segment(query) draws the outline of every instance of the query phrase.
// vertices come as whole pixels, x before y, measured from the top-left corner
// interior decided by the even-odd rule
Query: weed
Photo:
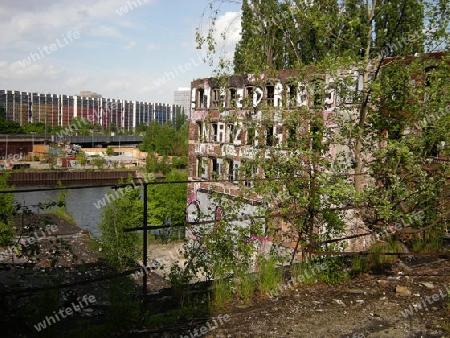
[[[418,237],[413,240],[412,243],[413,252],[423,253],[428,252],[438,252],[442,250],[443,244],[443,231],[430,231],[429,234]]]
[[[241,273],[239,277],[238,275],[239,283],[237,287],[237,293],[240,299],[247,305],[249,304],[252,297],[256,289],[256,282],[252,275],[247,273],[242,273]]]
[[[358,274],[369,272],[370,268],[367,255],[357,255],[352,257],[352,274],[355,275],[360,275]]]
[[[230,280],[227,278],[221,278],[219,279],[215,279],[213,282],[213,304],[216,309],[220,309],[222,308],[232,300],[233,296],[233,292],[231,287]]]
[[[326,264],[327,268],[318,272],[318,279],[323,282],[328,283],[326,284],[336,285],[340,284],[350,277],[346,271],[345,271],[343,262],[340,257],[327,257],[321,262]]]
[[[263,257],[261,257],[258,262],[259,270],[258,286],[261,292],[265,293],[269,293],[277,288],[282,282],[282,271],[276,269],[276,261],[272,258],[267,259]]]
[[[390,238],[385,242],[379,242],[372,245],[369,250],[369,253],[373,253],[376,255],[371,255],[368,261],[370,269],[378,268],[383,265],[395,263],[399,259],[394,255],[381,255],[377,253],[397,253],[401,252],[401,243],[394,239]]]

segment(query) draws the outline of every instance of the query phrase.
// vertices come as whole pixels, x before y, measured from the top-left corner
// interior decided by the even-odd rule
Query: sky
[[[213,69],[202,61],[205,52],[196,49],[195,32],[198,27],[208,27],[209,0],[4,0],[0,1],[0,89],[45,93],[75,95],[82,91],[93,91],[107,98],[134,100],[173,104],[173,91],[181,87],[190,87],[191,80],[211,76]],[[219,16],[216,24],[218,32],[227,30],[227,40],[220,39],[219,50],[231,58],[236,43],[240,37],[240,1],[229,0],[223,1],[214,0],[214,7],[220,6]]]

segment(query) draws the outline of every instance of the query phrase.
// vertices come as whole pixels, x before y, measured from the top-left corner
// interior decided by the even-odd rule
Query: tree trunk
[[[375,14],[376,0],[372,0],[372,6],[371,8],[368,1],[367,5],[369,28],[367,34],[367,42],[364,54],[364,59],[365,69],[363,75],[362,101],[359,113],[359,119],[355,149],[354,153],[355,159],[355,170],[354,185],[357,194],[361,194],[363,191],[364,176],[362,174],[363,170],[362,145],[363,140],[368,107],[369,90],[368,89],[369,73],[371,70],[371,65],[369,57],[370,53],[373,29],[373,21]]]

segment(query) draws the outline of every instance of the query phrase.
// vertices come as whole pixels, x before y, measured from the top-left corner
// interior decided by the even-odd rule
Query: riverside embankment
[[[33,171],[8,171],[9,174],[8,183],[20,186],[29,185],[41,185],[54,184],[59,181],[64,185],[76,182],[83,184],[89,182],[112,181],[117,181],[121,179],[127,179],[130,175],[134,178],[139,178],[139,173],[135,170],[71,170],[73,171],[65,170],[35,170]],[[0,172],[0,176],[5,174]]]

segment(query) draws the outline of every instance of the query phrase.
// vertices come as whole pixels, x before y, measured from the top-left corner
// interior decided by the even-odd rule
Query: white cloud
[[[226,12],[222,15],[218,16],[215,25],[215,30],[213,36],[216,43],[216,53],[215,58],[219,57],[223,57],[227,60],[232,61],[233,59],[235,48],[237,43],[240,39],[241,25],[241,19],[242,11],[236,12]],[[207,22],[207,25],[203,26],[202,33],[204,37],[208,32],[209,27]],[[203,46],[203,51],[206,51],[207,46]]]
[[[172,102],[174,89],[181,86],[188,86],[193,78],[204,77],[209,74],[206,66],[202,64],[185,73],[179,73],[176,79],[172,79],[156,89],[152,81],[165,75],[165,71],[172,72],[173,68],[191,61],[191,54],[197,65],[197,53],[193,39],[195,27],[198,23],[198,17],[195,11],[180,14],[194,19],[186,24],[185,29],[181,29],[169,20],[161,20],[167,15],[173,15],[173,20],[180,22],[177,11],[172,12],[173,5],[154,0],[139,0],[145,6],[131,10],[125,15],[119,16],[116,10],[138,0],[9,0],[0,2],[0,43],[2,47],[2,55],[0,61],[0,88],[12,90],[44,92],[73,95],[82,90],[90,90],[101,93],[105,97],[111,97],[147,101]],[[64,44],[69,31],[78,32],[81,38],[71,41],[50,55],[44,52],[44,56],[23,67],[19,62],[39,53],[43,48],[59,41]],[[133,59],[137,62],[128,62],[123,58],[128,50],[133,50]],[[161,12],[156,13],[151,7],[156,1],[161,4]],[[173,50],[160,57],[158,50]],[[134,52],[139,48],[146,49],[146,53]],[[179,47],[183,40],[187,48],[183,50]],[[184,5],[192,11],[192,6],[180,1]],[[225,13],[219,24],[229,17]],[[149,32],[155,32],[149,41]]]
[[[135,41],[131,41],[129,44],[123,47],[122,48],[126,50],[130,50],[134,48],[137,44]]]
[[[91,27],[90,31],[89,32],[90,35],[96,37],[110,37],[117,38],[122,37],[122,34],[115,28],[111,26],[105,25],[100,25],[102,26],[95,27]]]
[[[25,0],[19,1],[8,1],[0,4],[0,30],[2,33],[0,37],[0,43],[14,43],[23,40],[35,39],[36,44],[55,39],[69,30],[79,30],[97,37],[121,37],[122,35],[113,27],[118,26],[131,26],[133,22],[131,15],[118,19],[115,10],[122,6],[127,6],[127,1],[123,0],[96,0],[67,1],[47,0],[45,1]],[[154,0],[144,2],[150,5],[156,1]]]
[[[68,78],[64,83],[64,84],[66,88],[77,88],[79,89],[75,89],[74,92],[78,92],[85,84],[90,83],[88,75],[84,75],[75,77],[73,76]]]
[[[156,45],[150,44],[152,45],[148,45],[146,49],[147,51],[151,51],[160,49],[160,47]]]
[[[130,85],[129,81],[125,80],[124,81],[114,80],[110,80],[106,85],[106,89],[114,91],[122,90],[130,88]]]
[[[216,31],[215,38],[217,42],[217,50],[227,58],[227,59],[232,60],[237,42],[240,40],[241,24],[241,12],[226,12],[225,14],[218,17],[216,24]],[[224,37],[221,35],[224,34]]]

